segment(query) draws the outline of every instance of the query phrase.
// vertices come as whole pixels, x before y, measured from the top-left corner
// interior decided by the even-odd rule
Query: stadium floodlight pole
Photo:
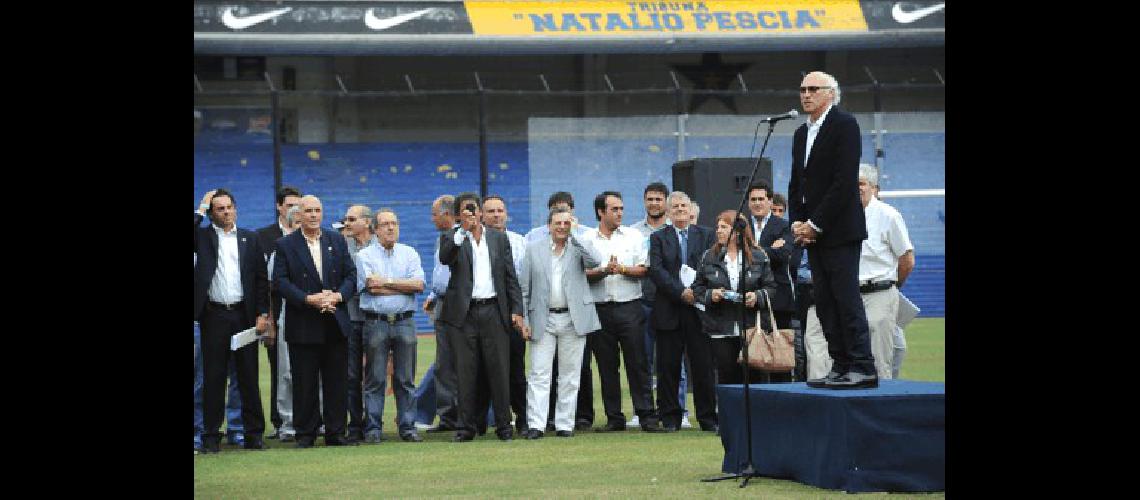
[[[751,478],[761,476],[754,467],[752,421],[749,382],[750,369],[748,355],[748,339],[746,325],[746,310],[744,302],[746,267],[741,261],[740,266],[737,289],[740,298],[737,304],[741,327],[746,330],[742,333],[743,383],[743,399],[747,444],[747,460],[744,467],[739,473],[727,474],[718,477],[701,479],[702,482],[713,482],[731,479],[745,478],[740,484],[741,488],[746,487]],[[737,209],[737,217],[728,236],[728,241],[735,237],[742,260],[745,252],[752,251],[746,244],[744,237],[748,222],[743,216],[752,184],[758,171],[761,159],[777,122],[786,117],[793,117],[797,114],[794,110],[786,115],[762,120],[757,124],[752,143],[753,152],[761,124],[766,122],[770,125],[759,155],[755,157],[754,166]],[[755,335],[762,335],[762,325],[758,318]],[[758,289],[757,296],[759,306],[759,293],[768,293]],[[775,330],[777,325],[770,325]]]

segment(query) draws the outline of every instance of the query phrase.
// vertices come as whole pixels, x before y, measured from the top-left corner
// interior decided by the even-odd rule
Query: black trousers
[[[510,432],[510,387],[509,383],[510,341],[502,323],[496,302],[485,304],[471,304],[462,327],[450,329],[452,350],[455,356],[458,385],[459,413],[457,432],[473,435],[477,432],[479,407],[478,402],[479,368],[483,367],[495,416],[497,433]]]
[[[657,329],[657,375],[658,379],[657,394],[661,423],[665,426],[679,427],[683,410],[678,404],[678,392],[682,355],[687,352],[690,363],[690,376],[688,384],[692,389],[697,419],[703,430],[717,424],[714,372],[709,336],[704,332],[696,309],[684,305],[678,312],[678,328],[671,330]]]
[[[435,382],[437,406],[437,413],[439,417],[439,425],[444,428],[451,429],[457,428],[458,418],[458,384],[456,372],[455,356],[452,350],[450,339],[453,329],[445,323],[437,320],[435,324],[436,346],[436,363]],[[436,312],[442,305],[442,299],[437,299]]]
[[[623,426],[626,420],[621,408],[621,394],[619,364],[619,349],[624,361],[627,380],[634,411],[643,425],[654,425],[657,418],[645,354],[645,320],[644,312],[639,299],[622,303],[597,303],[596,308],[602,329],[586,338],[597,361],[604,407],[608,425]]]
[[[346,395],[348,420],[347,433],[363,440],[362,432],[364,424],[362,391],[363,371],[363,358],[362,341],[363,321],[351,321],[352,330],[349,334],[347,341],[347,397]]]
[[[202,435],[203,442],[219,443],[221,434],[219,430],[224,417],[227,370],[230,355],[235,358],[238,388],[242,405],[242,417],[245,439],[259,438],[264,434],[265,422],[258,382],[258,343],[251,343],[235,351],[230,351],[230,336],[253,325],[242,307],[230,310],[207,304],[200,320],[201,352],[203,367],[203,413],[204,427]]]
[[[279,429],[283,422],[276,403],[278,386],[277,385],[277,346],[275,342],[273,345],[267,347],[266,352],[271,372],[270,375],[271,378],[269,383],[271,391],[270,398],[271,402],[270,407],[270,420],[275,429]]]
[[[795,381],[806,381],[807,365],[806,349],[804,338],[806,330],[807,314],[808,309],[815,303],[812,297],[813,284],[809,283],[797,283],[795,288],[796,292],[796,317],[800,327],[796,329],[794,346],[796,366],[794,372]]]
[[[743,384],[743,366],[738,361],[742,346],[741,337],[710,338],[710,343],[717,379],[717,384]],[[755,382],[756,371],[751,371],[749,375],[750,384]]]
[[[508,331],[508,336],[510,340],[509,365],[509,379],[510,405],[514,413],[516,430],[521,433],[527,429],[526,400],[527,382],[525,376],[525,354],[526,342],[515,331]],[[487,426],[486,415],[491,400],[488,382],[485,370],[481,368],[478,375],[476,426],[480,434],[483,434]]]
[[[809,246],[807,251],[811,268],[817,312],[828,346],[829,355],[833,360],[833,371],[841,374],[851,370],[868,375],[876,374],[870,343],[869,327],[858,284],[858,271],[861,243],[855,242],[850,244],[832,247]]]
[[[293,407],[296,436],[299,442],[311,442],[315,439],[323,417],[326,439],[332,438],[339,439],[345,435],[347,415],[347,339],[340,331],[334,316],[326,314],[324,320],[324,344],[288,343],[293,382]],[[324,408],[320,408],[319,391],[323,384]]]

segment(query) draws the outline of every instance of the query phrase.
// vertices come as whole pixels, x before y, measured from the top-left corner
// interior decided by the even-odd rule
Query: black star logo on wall
[[[679,72],[694,85],[694,90],[729,90],[739,74],[752,65],[751,63],[737,64],[727,64],[722,61],[720,53],[702,53],[700,64],[686,65],[676,64],[670,65]],[[708,100],[713,99],[719,100],[734,113],[738,112],[734,95],[719,95],[695,94],[691,96],[687,112],[693,112]]]

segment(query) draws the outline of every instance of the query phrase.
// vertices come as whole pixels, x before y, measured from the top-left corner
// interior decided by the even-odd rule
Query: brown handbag
[[[790,329],[777,329],[776,322],[766,290],[764,294],[770,317],[770,322],[773,332],[765,332],[762,328],[760,312],[757,310],[756,327],[746,329],[743,349],[747,349],[747,360],[750,368],[766,372],[787,372],[793,370],[795,365],[794,346],[794,331]],[[743,352],[737,362],[744,363]]]

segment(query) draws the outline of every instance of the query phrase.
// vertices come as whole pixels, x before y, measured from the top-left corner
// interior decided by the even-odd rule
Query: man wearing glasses
[[[359,304],[360,300],[359,295],[354,295],[347,300],[347,305],[352,329],[348,337],[348,390],[347,399],[349,420],[347,430],[349,439],[360,442],[364,440],[363,430],[364,426],[364,411],[362,390],[363,370],[363,352],[362,343],[365,318]],[[343,220],[349,234],[345,239],[355,267],[358,262],[358,252],[375,243],[378,244],[378,239],[374,234],[373,211],[365,205],[352,205],[347,210]]]
[[[807,74],[802,81],[799,94],[802,107],[809,117],[794,133],[791,174],[788,193],[789,213],[795,243],[806,245],[809,263],[812,271],[817,312],[834,364],[825,378],[808,380],[808,386],[832,389],[872,388],[879,386],[871,350],[869,328],[859,289],[858,274],[862,241],[867,238],[866,223],[858,188],[858,169],[861,153],[860,129],[854,117],[838,108],[841,96],[838,82],[829,74],[817,71]]]

